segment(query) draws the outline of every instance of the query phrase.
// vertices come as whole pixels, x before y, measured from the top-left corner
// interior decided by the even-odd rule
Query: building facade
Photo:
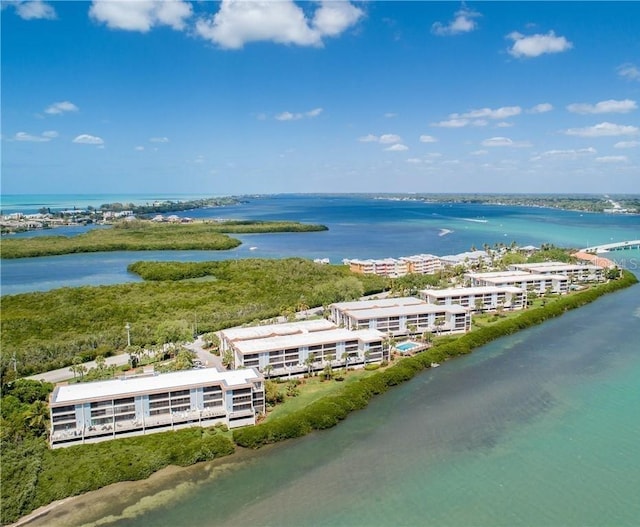
[[[471,315],[468,309],[458,305],[444,306],[428,304],[423,300],[413,297],[403,297],[386,299],[336,303],[330,306],[332,320],[348,329],[355,330],[369,329],[378,331],[394,337],[430,332],[443,333],[463,333],[470,330],[471,324]]]
[[[486,286],[515,287],[540,294],[544,294],[548,292],[559,294],[563,294],[567,293],[569,286],[569,277],[562,275],[546,275],[535,273],[529,273],[525,271],[496,271],[498,272],[476,273],[465,273],[465,277],[470,283],[471,287]]]
[[[561,262],[542,262],[544,263],[514,264],[509,266],[509,270],[519,271],[523,271],[545,275],[562,275],[567,276],[570,280],[578,282],[588,282],[601,281],[605,279],[605,270],[601,267],[596,265],[580,264],[569,264]]]
[[[205,368],[162,374],[139,375],[125,378],[57,386],[50,396],[50,415],[51,425],[50,444],[52,448],[95,442],[194,426],[210,426],[222,422],[231,428],[255,424],[257,415],[265,413],[264,378],[254,369],[220,372],[213,368]]]
[[[420,297],[430,304],[449,306],[452,305],[459,305],[467,308],[473,311],[488,311],[500,309],[511,310],[515,310],[524,309],[527,304],[527,291],[518,287],[486,286],[478,287],[455,288],[441,289],[428,289],[420,291]]]
[[[381,332],[369,330],[351,331],[331,324],[331,329],[292,333],[286,335],[264,336],[258,338],[227,340],[229,348],[233,354],[235,368],[255,367],[271,376],[298,375],[308,372],[322,370],[328,363],[332,367],[354,367],[372,362],[379,362],[389,359],[389,353],[383,342],[385,337]]]

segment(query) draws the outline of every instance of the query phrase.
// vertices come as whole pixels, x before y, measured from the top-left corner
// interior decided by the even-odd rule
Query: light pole
[[[127,322],[125,326],[125,328],[127,332],[127,346],[131,346],[130,331],[131,327],[129,323]]]

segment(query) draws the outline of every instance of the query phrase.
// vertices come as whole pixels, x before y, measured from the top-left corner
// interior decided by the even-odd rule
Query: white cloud
[[[505,128],[512,127],[513,125],[513,123],[505,122],[504,121],[496,124],[496,127],[501,128]]]
[[[134,149],[134,150],[139,151],[144,151],[144,146],[136,146]]]
[[[638,146],[640,146],[640,141],[632,140],[634,141],[621,141],[614,144],[614,148],[620,148],[618,149],[629,148],[634,148]]]
[[[447,36],[470,32],[477,28],[477,22],[473,19],[480,17],[480,13],[474,11],[467,8],[463,8],[455,13],[455,18],[447,24],[436,22],[433,24],[431,29],[434,34],[441,36]]]
[[[604,157],[599,157],[594,160],[601,163],[623,163],[628,161],[628,160],[627,156],[602,156]]]
[[[399,135],[393,134],[384,134],[380,136],[379,141],[382,144],[390,144],[399,143],[403,140],[402,139]]]
[[[638,127],[634,126],[619,125],[607,122],[604,122],[590,127],[580,128],[573,128],[569,129],[564,132],[567,135],[586,137],[601,137],[610,136],[633,135],[637,134],[639,130]]]
[[[25,132],[17,132],[13,138],[15,141],[26,142],[49,142],[54,136],[48,135],[44,135],[51,132],[46,132],[38,136],[33,135]]]
[[[529,36],[525,36],[517,32],[510,33],[507,38],[514,41],[512,47],[508,49],[508,53],[516,57],[537,57],[544,54],[564,52],[572,48],[574,45],[563,36],[557,37],[553,31],[546,34],[537,34]]]
[[[430,135],[422,135],[419,137],[419,141],[423,143],[432,143],[437,142],[437,138],[434,137]]]
[[[389,151],[398,152],[407,151],[408,147],[406,145],[399,143],[397,143],[385,148],[385,151]]]
[[[476,156],[480,156],[487,155],[489,152],[486,150],[475,150],[477,151],[473,151],[469,154]]]
[[[397,117],[398,113],[388,112],[384,114],[385,119],[386,118],[393,118]]]
[[[412,164],[421,164],[423,161],[421,159],[417,158],[408,158],[406,161],[407,163]]]
[[[595,105],[583,103],[575,103],[567,106],[567,110],[573,113],[584,114],[620,113],[627,113],[637,109],[637,105],[636,101],[628,99],[622,100],[615,100],[611,99],[596,103]]]
[[[94,136],[87,134],[81,134],[74,138],[72,142],[79,144],[102,145],[104,144],[104,140],[100,137]]]
[[[640,81],[640,68],[630,63],[626,63],[618,67],[617,71],[620,76],[629,80]]]
[[[451,119],[442,121],[435,123],[431,123],[432,126],[448,128],[458,128],[467,126],[471,121],[468,119]]]
[[[16,14],[25,20],[40,19],[48,19],[52,20],[57,18],[56,11],[52,6],[41,0],[33,0],[29,1],[21,0],[7,2],[7,4],[3,3],[3,7],[8,4],[15,6]]]
[[[474,109],[463,113],[455,113],[449,114],[448,119],[435,123],[431,123],[431,126],[450,128],[461,128],[469,125],[476,126],[486,126],[488,123],[487,119],[500,120],[519,115],[522,111],[521,107],[517,106],[510,106],[493,109],[487,108]]]
[[[375,135],[371,134],[368,134],[368,135],[358,138],[358,141],[363,142],[378,142],[379,138]]]
[[[169,143],[169,138],[165,137],[153,137],[149,139],[149,142],[156,143]]]
[[[281,113],[275,116],[275,120],[284,121],[299,120],[305,118],[311,118],[319,116],[323,110],[322,108],[315,108],[315,109],[302,113],[294,113],[287,111]]]
[[[456,119],[460,118],[465,119],[480,119],[484,118],[493,119],[504,119],[521,114],[522,109],[518,106],[513,106],[509,107],[503,107],[495,109],[487,108],[476,109],[465,113],[459,114],[455,113],[448,116],[452,119]]]
[[[553,106],[549,103],[540,103],[527,110],[527,113],[534,114],[545,113],[550,111],[553,110]]]
[[[303,46],[322,46],[322,38],[337,36],[356,23],[364,15],[363,11],[347,1],[337,1],[323,0],[315,11],[312,20],[308,19],[302,9],[291,0],[265,1],[222,0],[219,11],[211,18],[199,18],[194,29],[198,35],[227,49],[239,49],[249,42],[268,41],[284,44],[293,44]]]
[[[44,110],[46,114],[54,115],[58,115],[62,114],[66,112],[76,112],[80,109],[76,105],[68,101],[57,102],[52,104]]]
[[[42,134],[42,136],[50,139],[55,138],[57,138],[59,135],[57,131],[44,131]]]
[[[123,0],[94,0],[89,11],[90,17],[106,25],[110,28],[131,31],[147,32],[156,26],[169,26],[176,30],[183,30],[186,26],[186,21],[192,14],[191,4],[182,0],[137,0],[133,1]]]
[[[543,152],[536,156],[531,159],[531,161],[536,161],[542,159],[576,159],[580,156],[587,155],[592,155],[597,153],[596,149],[592,147],[580,149],[556,149],[550,150]]]
[[[527,142],[518,142],[514,141],[509,138],[505,137],[494,137],[483,140],[481,144],[486,147],[528,147],[532,145]]]

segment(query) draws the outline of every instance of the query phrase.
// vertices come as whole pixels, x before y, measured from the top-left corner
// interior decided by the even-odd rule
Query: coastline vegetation
[[[564,195],[552,194],[485,194],[481,193],[471,194],[455,194],[417,194],[409,196],[405,194],[392,194],[379,196],[383,199],[422,201],[432,203],[459,203],[505,205],[514,206],[543,207],[586,212],[604,212],[612,208],[611,198],[615,200],[621,207],[631,213],[640,213],[640,197],[631,195],[609,196],[586,194],[568,194]]]
[[[0,257],[6,259],[108,251],[188,250],[229,250],[239,246],[242,242],[227,235],[232,234],[290,232],[307,232],[328,230],[326,226],[280,221],[231,221],[165,224],[147,221],[136,220],[117,222],[112,228],[91,230],[76,236],[45,236],[29,238],[3,239]]]
[[[1,523],[6,524],[56,500],[90,491],[114,482],[141,479],[170,464],[183,466],[232,454],[237,446],[255,449],[273,443],[335,426],[351,412],[365,407],[372,398],[409,379],[435,362],[441,362],[465,354],[497,338],[515,333],[593,301],[605,294],[636,284],[638,280],[633,273],[624,270],[622,277],[566,296],[549,299],[545,304],[483,326],[458,338],[442,338],[430,349],[412,356],[398,359],[389,367],[365,372],[331,385],[323,397],[302,399],[294,411],[282,411],[258,425],[234,430],[232,434],[220,427],[204,429],[195,428],[53,450],[47,448],[46,439],[45,400],[53,385],[26,380],[18,380],[3,384],[2,424],[3,478]],[[294,386],[290,394],[296,395]]]
[[[542,306],[524,311],[517,315],[480,328],[456,338],[443,340],[428,350],[409,357],[398,359],[393,365],[370,376],[364,377],[353,383],[345,383],[339,392],[317,400],[296,412],[290,413],[280,418],[267,421],[252,427],[244,427],[233,431],[234,442],[239,446],[250,448],[259,448],[267,444],[305,435],[313,431],[333,427],[346,417],[352,411],[364,408],[374,396],[385,392],[390,388],[408,380],[424,369],[430,368],[432,363],[439,363],[452,358],[470,353],[475,349],[503,336],[509,335],[538,324],[591,302],[603,295],[635,284],[639,281],[634,274],[628,271],[624,271],[621,278],[566,296],[555,298]]]
[[[0,297],[2,344],[3,350],[0,360],[2,383],[13,379],[14,375],[23,376],[72,365],[77,356],[83,362],[124,349],[127,345],[126,324],[130,324],[132,345],[150,348],[168,342],[187,341],[196,332],[203,333],[280,316],[292,316],[302,306],[323,306],[333,302],[358,298],[364,294],[381,292],[385,286],[385,279],[371,275],[354,275],[345,266],[317,264],[299,257],[279,260],[250,259],[195,263],[167,262],[140,262],[129,267],[132,272],[138,272],[148,281],[107,286],[86,286]],[[192,280],[201,277],[211,278],[207,280]]]

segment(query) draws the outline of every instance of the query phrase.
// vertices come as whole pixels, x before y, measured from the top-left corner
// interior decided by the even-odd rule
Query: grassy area
[[[342,381],[333,380],[325,381],[319,376],[301,379],[301,383],[298,387],[300,392],[298,396],[292,397],[287,396],[287,381],[279,384],[280,391],[285,397],[284,402],[277,405],[270,411],[265,419],[267,421],[283,417],[302,409],[320,398],[336,394],[340,392],[345,385],[356,382],[373,374],[376,371],[368,371],[363,369],[349,371]]]

